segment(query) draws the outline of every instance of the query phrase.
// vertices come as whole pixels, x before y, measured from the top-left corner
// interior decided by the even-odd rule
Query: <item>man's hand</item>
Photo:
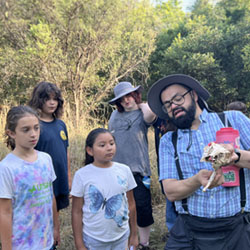
[[[214,172],[215,171],[211,171],[204,169],[200,170],[198,174],[198,179],[200,183],[203,187],[206,187],[209,181],[210,176],[214,173],[215,173],[214,179],[213,180],[209,186],[209,189],[211,189],[218,186],[222,185],[224,182],[224,177],[221,168],[219,168],[219,169]]]
[[[237,160],[239,156],[235,153],[234,148],[232,144],[219,144],[222,146],[226,149],[231,153],[231,160],[229,164],[227,165],[233,165],[236,160]]]

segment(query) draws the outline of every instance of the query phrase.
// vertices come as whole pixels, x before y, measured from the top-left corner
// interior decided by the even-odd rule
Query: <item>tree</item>
[[[81,120],[99,115],[102,107],[106,108],[105,100],[110,97],[113,87],[121,79],[141,79],[146,82],[148,58],[154,48],[154,40],[155,36],[153,8],[149,1],[119,0],[51,0],[47,1],[25,0],[9,0],[1,7],[1,24],[0,29],[3,33],[3,38],[1,42],[0,74],[4,88],[3,94],[16,87],[17,91],[13,96],[14,100],[22,90],[26,93],[26,98],[17,99],[22,102],[27,100],[27,93],[38,81],[43,80],[51,81],[58,84],[63,90],[71,111],[74,115],[77,126]],[[5,88],[8,84],[10,88]]]
[[[194,6],[192,12],[184,18],[185,22],[179,22],[179,25],[172,29],[165,30],[158,35],[156,39],[158,43],[155,51],[151,56],[151,69],[150,74],[152,80],[156,80],[168,74],[181,73],[190,75],[198,79],[210,92],[212,96],[209,100],[210,106],[217,111],[224,109],[228,103],[237,99],[246,102],[249,98],[250,87],[248,83],[250,81],[249,74],[249,33],[249,15],[246,11],[244,16],[237,20],[237,25],[233,22],[227,11],[228,6],[223,7],[223,1],[214,6],[206,0],[198,0]],[[239,3],[234,9],[241,8]]]

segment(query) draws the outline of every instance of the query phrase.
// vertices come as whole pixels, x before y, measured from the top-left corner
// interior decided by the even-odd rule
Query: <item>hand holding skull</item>
[[[208,181],[207,185],[203,188],[203,192],[205,192],[209,187],[213,181],[215,177],[216,173],[216,169],[217,171],[221,166],[228,165],[231,161],[231,152],[219,144],[213,142],[208,145],[204,147],[204,151],[201,160],[203,162],[208,162],[212,163],[212,166],[214,170]]]

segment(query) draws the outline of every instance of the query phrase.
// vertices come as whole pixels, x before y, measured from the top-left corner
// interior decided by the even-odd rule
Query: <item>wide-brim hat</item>
[[[119,82],[115,87],[114,89],[114,93],[115,97],[109,101],[109,104],[115,104],[116,101],[120,98],[130,93],[138,90],[139,91],[141,90],[141,86],[140,85],[136,87],[135,87],[129,82]]]
[[[158,116],[163,119],[165,119],[168,117],[166,113],[162,110],[162,106],[161,95],[162,91],[167,87],[174,84],[179,84],[184,86],[195,91],[200,99],[201,101],[205,101],[209,98],[210,94],[209,93],[197,80],[190,76],[182,74],[174,74],[163,78],[159,80],[153,84],[148,92],[148,103],[152,111]]]

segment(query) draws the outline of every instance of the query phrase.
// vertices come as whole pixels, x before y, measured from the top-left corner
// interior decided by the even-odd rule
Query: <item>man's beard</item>
[[[180,106],[178,107],[177,107],[171,111],[173,116],[174,117],[169,117],[169,119],[177,128],[182,129],[190,129],[194,120],[195,120],[196,106],[196,104],[193,98],[192,97],[192,102],[190,106],[186,110],[185,108]],[[185,112],[185,114],[180,116],[181,117],[175,118],[174,116],[174,112],[179,109]]]

